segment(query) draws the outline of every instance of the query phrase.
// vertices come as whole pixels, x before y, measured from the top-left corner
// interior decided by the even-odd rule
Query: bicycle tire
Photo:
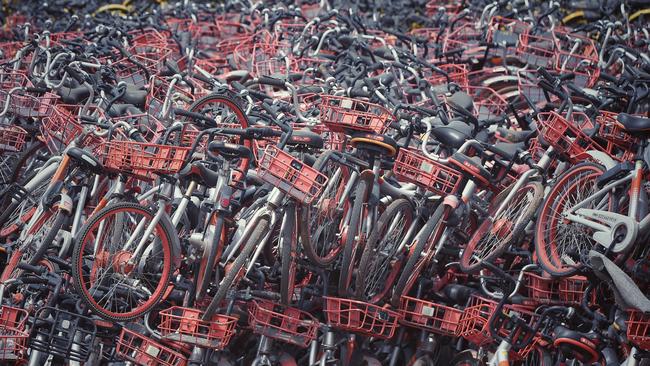
[[[560,277],[569,276],[578,272],[581,266],[578,262],[573,265],[563,265],[561,257],[557,252],[557,244],[552,236],[554,232],[549,231],[550,229],[557,230],[549,226],[559,222],[553,215],[562,211],[563,204],[576,195],[577,183],[600,176],[605,172],[605,168],[598,164],[589,162],[579,164],[571,168],[560,175],[549,192],[541,207],[538,217],[537,224],[535,230],[535,253],[541,267],[547,272],[553,276]],[[582,239],[588,240],[587,236],[583,234]]]
[[[269,229],[269,220],[265,217],[261,217],[254,228],[239,254],[236,258],[228,271],[219,285],[220,286],[203,315],[203,320],[210,319],[215,312],[226,297],[231,288],[236,284],[235,282],[246,262],[253,253],[260,240],[266,235]]]
[[[413,220],[413,207],[410,201],[402,198],[394,201],[385,209],[373,229],[365,245],[359,264],[355,287],[357,299],[373,303],[378,303],[390,288],[395,279],[394,275],[398,274],[401,266],[398,266],[397,257],[389,262],[383,267],[381,263],[377,264],[380,268],[384,268],[393,273],[378,283],[383,283],[383,291],[378,295],[371,297],[367,296],[364,284],[369,282],[370,275],[369,270],[371,265],[381,257],[376,253],[381,251],[377,244],[383,243],[385,244],[393,244],[396,248],[408,232]],[[385,231],[391,228],[393,221],[400,213],[404,213],[404,221],[402,225],[392,226],[393,229],[402,230],[401,235],[395,238],[393,243],[386,243],[383,239],[391,237],[390,233]],[[400,255],[396,251],[393,255]]]
[[[371,190],[371,186],[367,180],[359,180],[355,188],[350,220],[345,237],[345,241],[342,252],[342,258],[338,286],[338,295],[342,297],[348,296],[352,279],[352,274],[355,255],[359,249],[358,246],[357,236],[361,228],[360,227],[364,220],[365,216],[362,219],[363,207],[367,204]]]
[[[476,273],[481,267],[481,262],[473,260],[473,256],[478,252],[481,260],[490,262],[497,258],[510,246],[516,243],[522,236],[526,227],[541,204],[544,194],[544,186],[538,182],[529,182],[518,190],[508,205],[498,217],[485,219],[471,237],[459,260],[459,266],[464,273]],[[493,213],[505,198],[500,193],[494,201]],[[527,199],[527,204],[519,205],[521,199]],[[495,239],[491,248],[488,246],[491,239]],[[507,215],[512,212],[512,216]]]
[[[445,220],[443,220],[447,214],[447,206],[440,204],[418,233],[415,238],[416,243],[411,246],[413,248],[409,254],[408,260],[402,270],[391,297],[391,304],[398,309],[401,301],[401,296],[409,292],[415,280],[424,266],[422,254],[429,243],[431,243],[431,250],[442,243],[437,243],[446,226]],[[433,234],[433,240],[430,239]]]
[[[74,284],[81,299],[92,312],[107,320],[117,322],[133,320],[149,312],[161,301],[167,290],[173,268],[173,240],[175,232],[169,219],[164,215],[155,226],[155,238],[150,247],[161,245],[162,262],[152,261],[157,267],[151,271],[159,270],[160,272],[152,272],[158,280],[156,285],[147,301],[129,311],[121,312],[105,309],[93,299],[88,289],[84,286],[85,282],[83,270],[86,245],[88,239],[91,245],[95,237],[93,230],[98,227],[100,222],[112,214],[122,214],[130,212],[134,214],[139,214],[152,220],[155,214],[150,208],[135,203],[127,202],[119,202],[110,205],[99,211],[85,223],[75,244],[71,264]],[[97,255],[93,254],[91,260],[98,261]],[[119,264],[119,268],[126,268],[127,264]],[[112,267],[116,266],[115,262],[111,262]],[[112,257],[119,259],[117,255]],[[144,263],[145,267],[150,263]],[[89,272],[88,277],[93,276]]]
[[[344,212],[331,212],[332,198],[321,196],[315,203],[326,203],[326,208],[316,207],[312,205],[300,207],[299,212],[300,217],[299,226],[300,239],[303,252],[308,259],[314,264],[321,267],[326,267],[335,261],[338,257],[341,251],[341,241],[337,236],[344,216]],[[338,194],[342,194],[345,186],[345,179],[344,175],[348,175],[347,167],[338,164],[341,170],[340,184],[332,179],[328,180],[328,186],[337,187],[335,192],[334,201],[338,198]],[[322,173],[326,173],[327,163],[331,162],[330,156],[335,153],[332,151],[326,151],[319,156],[312,167]],[[325,216],[332,222],[321,224],[316,228],[312,229],[310,224],[314,215],[314,209],[319,213],[325,212]],[[324,245],[334,245],[329,248]],[[328,231],[331,235],[327,235]]]
[[[281,252],[281,272],[280,291],[282,304],[289,305],[294,291],[296,270],[296,264],[294,259],[294,255],[297,249],[296,220],[295,207],[291,205],[285,209],[290,212],[285,216],[289,218],[288,222],[284,226],[281,234],[283,238]]]

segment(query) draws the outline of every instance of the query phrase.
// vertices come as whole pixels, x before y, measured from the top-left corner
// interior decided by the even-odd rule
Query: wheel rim
[[[140,256],[135,256],[135,248],[143,235],[141,233],[127,249],[123,247],[141,219],[150,222],[153,218],[149,212],[128,208],[122,208],[111,211],[100,220],[95,220],[81,244],[77,265],[81,273],[78,277],[79,287],[84,296],[101,315],[122,319],[139,316],[155,305],[167,286],[166,279],[168,278],[171,265],[170,247],[167,236],[161,226],[157,225],[150,237],[146,239],[145,247],[152,249],[142,252]]]

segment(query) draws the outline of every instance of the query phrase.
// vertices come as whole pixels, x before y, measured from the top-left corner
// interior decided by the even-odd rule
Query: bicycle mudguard
[[[616,161],[612,159],[609,155],[603,152],[595,150],[590,150],[586,152],[594,161],[602,165],[607,169],[611,169],[616,165]]]

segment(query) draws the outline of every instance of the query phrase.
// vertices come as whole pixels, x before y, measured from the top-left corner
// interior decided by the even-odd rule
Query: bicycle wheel
[[[21,184],[31,179],[41,166],[46,162],[49,155],[49,152],[46,145],[39,140],[35,140],[20,156],[18,161],[12,173],[12,179],[13,181]]]
[[[156,213],[136,203],[122,202],[110,205],[101,210],[85,224],[76,243],[72,259],[72,270],[75,286],[85,304],[94,312],[105,319],[112,321],[126,321],[134,319],[146,313],[159,303],[167,288],[172,270],[172,241],[175,233],[170,221],[164,216],[158,221],[150,235],[144,236],[147,227],[153,220]],[[143,250],[136,250],[141,243]]]
[[[17,277],[16,267],[20,262],[32,265],[36,265],[43,257],[48,248],[50,247],[56,236],[63,225],[66,215],[61,211],[52,209],[42,213],[40,217],[33,224],[25,240],[12,254],[3,270],[0,280],[4,281],[8,279]]]
[[[415,283],[428,261],[431,253],[438,245],[442,245],[444,243],[438,243],[446,227],[446,219],[451,211],[450,207],[441,204],[436,209],[416,236],[409,249],[409,256],[407,261],[401,272],[400,276],[395,286],[391,299],[391,303],[395,308],[399,307],[402,295],[406,295]]]
[[[333,152],[328,151],[321,154],[312,167],[330,178],[320,197],[309,206],[300,207],[300,238],[303,251],[309,260],[316,265],[325,267],[332,263],[338,256],[342,248],[339,233],[346,209],[348,205],[347,200],[342,210],[337,210],[337,204],[344,192],[346,184],[349,178],[349,171],[347,167],[330,159]]]
[[[281,301],[284,305],[288,305],[291,301],[294,292],[296,273],[296,263],[295,258],[297,250],[297,242],[296,221],[295,206],[289,205],[286,209],[285,215],[286,219],[282,226],[281,235],[282,242],[281,247],[281,280],[280,287]]]
[[[398,252],[399,246],[405,239],[413,220],[413,208],[409,200],[399,199],[391,203],[382,214],[370,235],[363,251],[357,273],[355,290],[357,299],[375,304],[383,298],[391,287],[401,269],[402,253]]]
[[[535,232],[535,250],[539,263],[545,271],[555,276],[568,276],[573,274],[582,266],[581,261],[596,244],[590,229],[580,224],[568,221],[564,217],[565,210],[573,206],[598,190],[597,179],[606,171],[603,167],[594,163],[582,163],[568,170],[560,176],[543,203],[538,219]],[[600,208],[603,203],[603,199],[600,203],[591,202],[584,208]],[[608,196],[604,200],[609,201]],[[610,204],[606,201],[605,206]]]
[[[359,236],[362,232],[361,226],[364,222],[367,215],[367,204],[372,188],[371,183],[365,180],[359,180],[355,188],[354,199],[352,206],[350,220],[349,224],[345,233],[343,250],[338,286],[338,292],[339,296],[343,297],[347,296],[352,282],[353,266],[359,250],[359,244],[362,240]]]
[[[474,273],[480,269],[482,261],[491,261],[497,258],[510,246],[518,242],[522,236],[526,227],[529,223],[542,201],[544,192],[542,184],[538,182],[529,182],[518,190],[504,209],[496,217],[488,216],[473,234],[462,254],[459,264],[462,271],[468,273]],[[509,190],[497,196],[493,203],[491,211],[495,212],[507,196]]]
[[[225,299],[231,288],[236,287],[238,283],[244,275],[243,270],[245,266],[250,260],[256,248],[269,231],[269,221],[267,217],[261,217],[244,244],[242,249],[228,269],[223,279],[219,285],[219,288],[203,315],[203,319],[209,319],[215,312]]]

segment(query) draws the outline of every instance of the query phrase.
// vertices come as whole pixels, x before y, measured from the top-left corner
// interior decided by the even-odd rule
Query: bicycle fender
[[[607,170],[611,169],[617,164],[610,156],[603,152],[595,150],[590,150],[586,153],[593,159],[598,163],[602,164]]]

